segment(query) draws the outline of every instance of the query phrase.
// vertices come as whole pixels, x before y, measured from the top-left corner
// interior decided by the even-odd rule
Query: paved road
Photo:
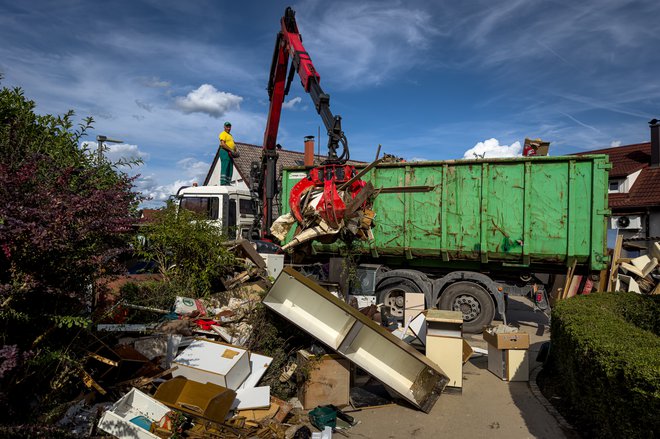
[[[379,439],[398,438],[435,438],[442,437],[465,438],[513,439],[520,438],[567,438],[557,421],[533,395],[528,384],[524,382],[507,383],[502,381],[487,370],[487,357],[473,356],[464,368],[463,394],[443,394],[429,414],[399,405],[394,405],[352,413],[362,423],[350,430],[350,436]],[[508,322],[520,325],[521,329],[531,335],[530,360],[530,369],[540,366],[535,360],[541,342],[549,340],[548,318],[543,313],[534,313],[526,301],[516,299],[509,302]],[[486,348],[486,344],[480,335],[466,337],[472,346]]]

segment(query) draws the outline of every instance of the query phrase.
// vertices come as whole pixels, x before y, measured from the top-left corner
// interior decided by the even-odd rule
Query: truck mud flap
[[[440,368],[415,349],[399,339],[374,322],[331,294],[321,286],[288,266],[281,273],[263,300],[264,305],[293,323],[372,375],[393,390],[403,398],[426,413],[430,411],[448,382],[448,377]]]

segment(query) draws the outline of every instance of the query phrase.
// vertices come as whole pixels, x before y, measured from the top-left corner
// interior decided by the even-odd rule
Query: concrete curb
[[[532,393],[535,397],[548,412],[551,415],[555,418],[559,425],[569,438],[579,438],[580,436],[570,423],[569,423],[545,397],[542,393],[537,383],[537,378],[539,373],[542,368],[542,364],[540,364],[530,371],[529,387]]]

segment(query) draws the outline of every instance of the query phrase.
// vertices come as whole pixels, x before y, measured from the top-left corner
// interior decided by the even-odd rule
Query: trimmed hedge
[[[660,302],[657,297],[639,295],[632,293],[597,293],[562,301],[552,310],[550,366],[552,371],[560,376],[564,385],[561,392],[568,402],[573,420],[590,436],[604,437],[651,438],[660,436],[660,338],[657,333],[660,328]]]

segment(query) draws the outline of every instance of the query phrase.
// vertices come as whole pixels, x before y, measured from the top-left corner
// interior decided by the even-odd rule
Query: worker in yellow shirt
[[[220,158],[221,162],[220,164],[221,170],[220,185],[230,185],[232,180],[234,163],[232,159],[240,157],[231,133],[231,122],[224,122],[224,131],[219,134],[220,148]]]

